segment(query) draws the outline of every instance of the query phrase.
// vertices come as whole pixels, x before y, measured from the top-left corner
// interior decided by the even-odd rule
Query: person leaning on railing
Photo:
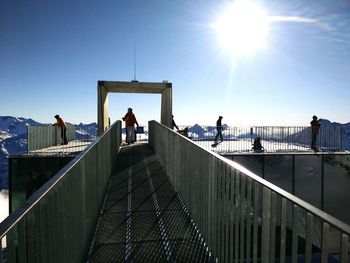
[[[63,119],[59,117],[61,116],[58,115],[53,116],[56,118],[56,123],[52,125],[55,126],[56,126],[60,127],[61,133],[62,142],[61,145],[63,145],[64,143],[64,145],[68,144],[66,133],[67,129],[67,126]]]
[[[317,135],[318,135],[320,128],[320,119],[316,118],[318,117],[314,115],[313,118],[314,119],[310,122],[311,126],[312,137],[311,140],[311,149],[315,151],[317,151],[318,150],[316,146]]]

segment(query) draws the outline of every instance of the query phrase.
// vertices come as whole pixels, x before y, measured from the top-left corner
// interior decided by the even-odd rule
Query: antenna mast
[[[136,81],[136,45],[134,42],[134,79],[132,80]]]

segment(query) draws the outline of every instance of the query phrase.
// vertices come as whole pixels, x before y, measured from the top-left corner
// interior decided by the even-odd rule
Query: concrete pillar
[[[161,123],[166,126],[170,128],[172,123],[172,89],[173,88],[169,87],[165,89],[164,89],[162,93],[161,102]]]
[[[99,81],[97,86],[98,92],[98,135],[102,134],[107,128],[109,124],[109,120],[108,101],[108,92],[105,86],[103,81]]]

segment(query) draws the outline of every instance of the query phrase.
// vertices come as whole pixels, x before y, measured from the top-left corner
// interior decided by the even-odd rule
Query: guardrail
[[[60,128],[56,126],[46,125],[40,126],[27,126],[27,153],[30,154],[50,155],[65,154],[67,153],[72,154],[76,154],[84,150],[86,146],[96,139],[96,137],[94,134],[90,134],[85,131],[77,130],[75,125],[68,125],[66,133],[67,137],[68,144],[63,144]],[[92,133],[95,131],[91,131]]]
[[[61,137],[60,136],[60,131],[59,127],[43,125],[44,126],[27,126],[28,149],[28,152],[52,146],[61,145],[62,141]],[[67,126],[67,141],[71,141],[75,140],[75,127],[71,126]]]
[[[5,251],[8,262],[81,262],[86,257],[95,225],[102,203],[107,182],[114,166],[121,142],[121,122],[117,120],[105,133],[100,136],[57,174],[53,177],[28,199],[24,205],[6,218],[0,225],[0,235],[1,253]],[[3,251],[3,242],[8,246]],[[0,263],[4,256],[0,254]]]
[[[226,159],[197,145],[190,140],[154,121],[150,121],[149,142],[153,146],[174,186],[184,201],[200,230],[210,249],[218,258],[219,262],[276,262],[296,262],[304,259],[305,262],[328,262],[331,258],[335,258],[341,262],[348,262],[348,255],[350,227],[342,222],[254,174],[235,162]]]
[[[318,208],[350,225],[350,209],[344,209],[349,207],[350,193],[350,178],[349,174],[350,168],[350,153],[342,152],[333,153],[325,152],[321,152],[317,154],[312,153],[276,153],[254,154],[229,154],[223,156],[244,166],[257,175]]]
[[[202,126],[196,125],[188,128],[188,136],[198,144],[215,152],[223,153],[242,152],[253,152],[252,147],[255,138],[260,137],[264,148],[265,152],[292,151],[311,151],[311,130],[310,126],[243,126],[239,127],[229,126],[224,126],[223,135],[224,142],[212,148],[213,141],[217,133],[215,126]],[[342,150],[342,130],[340,126],[322,125],[317,136],[316,146],[321,150],[333,151]],[[180,129],[184,129],[186,126],[180,126]]]

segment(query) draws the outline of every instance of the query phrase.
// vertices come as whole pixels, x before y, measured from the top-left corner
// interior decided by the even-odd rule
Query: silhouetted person
[[[253,146],[252,150],[253,148],[254,152],[259,153],[264,152],[264,148],[261,143],[261,137],[256,137],[254,140]]]
[[[179,130],[179,128],[176,124],[174,120],[174,116],[172,114],[172,123],[171,128],[174,129],[174,126],[177,130],[178,132]]]
[[[68,144],[67,138],[66,136],[67,126],[65,122],[64,123],[63,119],[58,115],[53,116],[56,118],[56,123],[52,125],[55,126],[56,126],[60,128],[61,132],[62,143],[61,144],[61,145],[65,144],[64,145]]]
[[[214,141],[216,144],[220,136],[221,143],[223,141],[223,137],[222,132],[223,129],[221,120],[224,118],[221,116],[219,116],[219,117],[216,124],[217,134],[214,140]]]
[[[188,127],[186,127],[186,128],[182,130],[178,130],[178,132],[182,135],[186,137],[188,137]]]
[[[135,116],[132,111],[132,108],[128,108],[128,111],[123,118],[124,122],[125,120],[126,130],[126,141],[128,144],[133,143],[134,143],[135,139],[135,129],[134,125],[136,124],[138,128],[139,126]]]
[[[317,117],[317,116],[314,115],[312,118],[314,119],[310,122],[311,126],[311,131],[312,135],[311,142],[311,149],[315,150],[316,152],[317,148],[316,146],[317,136],[318,135],[320,128],[320,123]]]

